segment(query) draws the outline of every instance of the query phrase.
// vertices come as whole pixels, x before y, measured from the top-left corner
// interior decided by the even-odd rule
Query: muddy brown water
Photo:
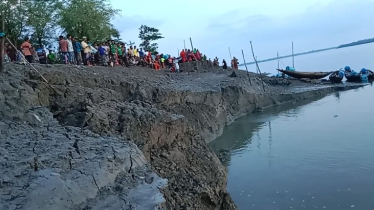
[[[372,119],[374,112],[371,104],[374,88],[372,84],[359,89],[336,93],[330,95],[296,103],[283,105],[266,110],[262,113],[254,114],[241,118],[226,128],[222,136],[209,144],[216,152],[229,170],[228,190],[239,209],[273,210],[296,209],[327,209],[338,210],[357,209],[364,210],[373,208],[374,204],[374,181],[373,177],[374,171],[374,142],[372,126]]]

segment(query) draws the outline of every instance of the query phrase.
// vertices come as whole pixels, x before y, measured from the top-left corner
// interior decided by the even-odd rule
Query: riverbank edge
[[[347,85],[343,84],[339,84],[330,86],[314,90],[308,90],[300,92],[275,95],[268,94],[266,101],[272,101],[269,103],[261,104],[261,106],[249,106],[250,108],[248,111],[235,113],[237,114],[228,116],[229,120],[226,122],[224,127],[217,132],[211,135],[206,136],[205,139],[206,143],[209,143],[213,141],[217,138],[221,136],[225,127],[233,123],[238,119],[242,117],[250,115],[254,113],[261,112],[266,109],[272,107],[295,102],[303,100],[307,100],[314,97],[319,96],[326,96],[333,93],[342,91],[346,91],[361,88],[368,84],[350,83]]]
[[[152,168],[160,177],[168,179],[168,186],[162,189],[166,202],[165,209],[237,209],[226,190],[227,178],[227,171],[206,143],[221,135],[224,127],[240,117],[270,106],[305,99],[312,95],[329,93],[336,90],[357,88],[357,85],[332,85],[315,90],[303,92],[292,92],[298,88],[292,87],[276,86],[276,89],[287,89],[286,93],[274,93],[271,83],[266,83],[266,91],[260,91],[261,82],[258,75],[251,74],[251,86],[245,73],[238,72],[239,77],[228,79],[226,71],[219,73],[208,66],[206,74],[181,74],[178,78],[162,72],[151,72],[142,68],[131,70],[114,68],[109,70],[102,68],[80,69],[67,66],[46,66],[40,67],[40,71],[49,82],[62,94],[58,95],[44,83],[38,75],[27,67],[21,66],[10,66],[14,72],[9,72],[10,76],[17,77],[15,82],[20,83],[33,95],[33,102],[48,109],[62,126],[69,126],[88,129],[101,136],[112,135],[122,140],[134,142],[142,151],[147,161],[151,163]],[[186,85],[194,86],[194,80],[202,87],[198,91],[187,89],[177,89]],[[302,87],[318,87],[318,85],[302,83]],[[14,94],[18,94],[18,89],[13,87]],[[15,72],[24,72],[18,76]],[[13,99],[9,100],[4,104],[9,104]],[[218,85],[214,78],[220,81]],[[16,84],[9,84],[16,88]],[[27,106],[32,105],[29,100]],[[22,115],[21,110],[18,114]]]

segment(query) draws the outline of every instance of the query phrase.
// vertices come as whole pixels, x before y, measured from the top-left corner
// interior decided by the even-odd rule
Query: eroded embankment
[[[148,69],[98,68],[80,69],[64,66],[42,67],[38,68],[52,85],[60,92],[56,94],[41,81],[38,75],[26,68],[12,64],[7,66],[9,76],[18,75],[16,79],[20,84],[12,85],[4,81],[16,90],[21,83],[27,91],[15,92],[12,100],[0,96],[0,102],[4,103],[1,114],[9,119],[14,117],[22,119],[28,109],[37,106],[48,107],[60,124],[88,130],[101,135],[98,138],[108,135],[135,143],[142,151],[154,170],[162,177],[168,179],[168,184],[162,191],[166,200],[166,209],[237,209],[226,191],[227,171],[206,143],[221,134],[224,126],[239,117],[272,105],[303,99],[318,94],[325,94],[340,88],[352,88],[356,86],[348,86],[315,85],[279,79],[266,78],[264,92],[259,76],[250,73],[251,85],[245,73],[238,73],[239,77],[233,78],[227,77],[227,73],[220,70],[208,71],[204,73],[196,73],[176,75],[163,72],[155,72]],[[24,109],[13,113],[8,110],[18,110],[12,103],[21,103],[30,104]],[[18,99],[33,92],[35,96],[35,101],[25,101]],[[112,193],[110,199],[115,200],[120,198],[121,193]],[[87,146],[99,140],[85,140]],[[25,73],[21,75],[15,73],[21,71]],[[100,160],[104,158],[99,156],[94,158]],[[121,146],[110,143],[116,148]],[[97,194],[96,199],[102,194]],[[31,158],[28,153],[26,157]]]

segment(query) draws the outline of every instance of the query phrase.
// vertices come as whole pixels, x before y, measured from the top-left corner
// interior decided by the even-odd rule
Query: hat
[[[83,36],[82,39],[87,39],[87,37],[85,36]]]

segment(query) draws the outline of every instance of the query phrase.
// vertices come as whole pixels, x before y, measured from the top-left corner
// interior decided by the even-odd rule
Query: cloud
[[[158,41],[160,51],[176,55],[177,49],[183,48],[183,40],[187,41],[185,46],[190,46],[189,37],[193,39],[193,44],[208,56],[229,59],[228,47],[231,47],[232,56],[241,57],[241,49],[245,51],[247,57],[250,57],[250,48],[249,41],[253,41],[255,52],[259,58],[267,58],[275,56],[278,50],[282,55],[291,53],[291,41],[295,43],[295,52],[305,51],[333,46],[361,39],[370,38],[374,32],[374,28],[368,26],[374,17],[374,13],[366,12],[368,8],[374,8],[373,0],[362,0],[358,1],[348,0],[336,0],[322,1],[312,0],[294,1],[288,0],[286,5],[277,1],[263,0],[263,2],[251,3],[249,9],[246,3],[237,1],[237,5],[245,5],[241,7],[227,6],[226,14],[212,15],[221,13],[221,11],[207,14],[205,11],[210,3],[205,6],[189,8],[183,7],[178,13],[184,14],[193,9],[193,14],[189,16],[172,15],[167,18],[161,14],[144,11],[140,16],[130,11],[122,17],[118,17],[112,22],[119,30],[123,39],[134,41],[139,45],[140,41],[137,37],[139,32],[138,28],[143,24],[158,28],[166,38]],[[115,2],[120,5],[120,1]],[[152,16],[143,16],[148,14]]]
[[[305,12],[293,14],[291,11],[283,16],[257,15],[247,15],[247,17],[242,17],[236,14],[240,12],[236,10],[228,13],[211,19],[205,30],[205,38],[202,42],[207,43],[206,49],[209,50],[208,54],[215,53],[221,58],[228,58],[227,46],[238,55],[241,49],[249,52],[250,48],[249,41],[252,40],[255,47],[256,54],[262,58],[273,57],[277,51],[282,51],[286,54],[291,52],[291,42],[295,41],[295,51],[305,51],[322,48],[336,46],[348,42],[371,37],[374,31],[373,27],[367,27],[374,17],[374,13],[366,12],[366,8],[374,8],[374,1],[362,1],[336,0],[326,5],[314,5],[308,8]],[[222,48],[221,52],[217,50]]]
[[[121,38],[125,41],[128,41],[135,42],[135,45],[139,45],[141,41],[138,37],[140,25],[146,25],[154,27],[158,27],[162,25],[164,21],[152,18],[153,19],[150,19],[137,15],[135,16],[122,16],[115,18],[112,22],[112,23],[120,33]]]

